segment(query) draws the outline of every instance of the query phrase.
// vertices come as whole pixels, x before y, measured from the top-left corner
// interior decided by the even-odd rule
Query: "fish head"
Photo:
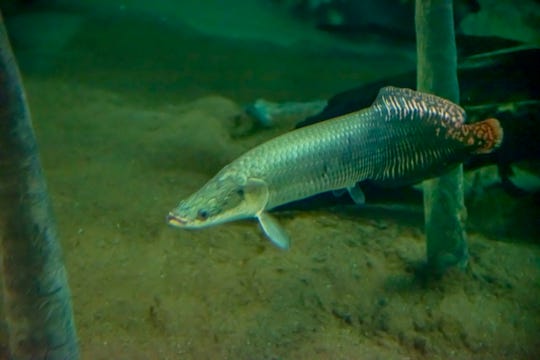
[[[189,229],[202,228],[232,221],[255,217],[257,213],[265,207],[268,197],[268,192],[266,183],[235,174],[225,173],[219,173],[199,190],[179,203],[177,207],[170,211],[167,217],[167,222],[174,227]]]

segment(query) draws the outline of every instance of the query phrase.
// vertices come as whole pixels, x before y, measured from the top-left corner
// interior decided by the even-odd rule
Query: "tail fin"
[[[486,154],[492,152],[501,145],[503,138],[503,130],[498,120],[494,118],[490,118],[483,121],[469,125],[471,132],[471,136],[469,139],[470,144],[476,146],[475,154]]]

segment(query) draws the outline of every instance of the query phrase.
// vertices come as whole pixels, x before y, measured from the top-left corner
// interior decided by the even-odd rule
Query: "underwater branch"
[[[9,42],[1,13],[0,16],[0,218],[4,312],[8,324],[10,359],[78,359],[79,354],[68,283],[61,250],[37,147],[20,75]]]
[[[416,12],[415,16],[417,40],[417,90],[437,95],[456,103],[459,103],[459,90],[457,74],[457,55],[454,29],[452,0],[416,0]],[[427,242],[427,257],[428,267],[438,272],[442,272],[449,267],[456,265],[463,267],[467,264],[468,254],[465,229],[466,211],[464,203],[463,178],[463,166],[461,164],[447,174],[435,179],[424,181],[424,188],[425,227]]]

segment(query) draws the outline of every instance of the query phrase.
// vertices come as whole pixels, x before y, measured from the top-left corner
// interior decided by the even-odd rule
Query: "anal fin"
[[[354,186],[347,188],[347,192],[348,191],[350,196],[355,203],[355,204],[360,205],[366,204],[365,203],[365,196],[363,192],[359,186]]]

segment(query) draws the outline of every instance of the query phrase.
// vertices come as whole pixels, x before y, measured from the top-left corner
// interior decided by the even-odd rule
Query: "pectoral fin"
[[[261,227],[264,233],[269,239],[273,243],[277,246],[282,249],[288,249],[290,246],[290,239],[288,235],[275,218],[266,212],[262,211],[256,215]]]
[[[246,206],[249,210],[254,212],[264,233],[270,240],[273,243],[280,248],[284,249],[288,249],[290,245],[290,239],[283,228],[280,225],[276,219],[265,211],[269,196],[267,183],[260,179],[249,178],[244,188]]]

